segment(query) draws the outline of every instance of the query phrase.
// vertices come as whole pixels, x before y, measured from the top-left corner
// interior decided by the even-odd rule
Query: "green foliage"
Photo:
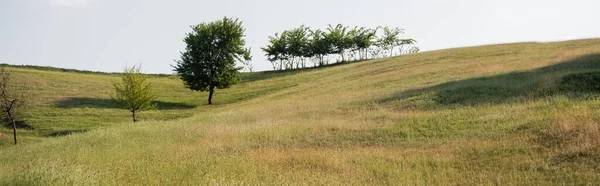
[[[156,105],[152,101],[156,98],[155,94],[151,90],[151,84],[146,81],[146,76],[141,73],[141,66],[134,66],[132,67],[125,67],[124,72],[122,76],[122,82],[113,84],[116,92],[113,98],[114,100],[123,106],[123,107],[131,112],[133,121],[136,122],[137,118],[136,113],[142,111],[146,110],[155,109]]]
[[[279,35],[277,32],[274,36],[269,36],[269,45],[265,47],[261,48],[266,54],[266,55],[273,66],[273,69],[279,70],[283,70],[283,65],[284,61],[288,59],[287,51],[286,47],[287,43],[286,38],[287,34],[283,34]]]
[[[368,51],[376,42],[376,30],[378,29],[369,29],[362,27],[360,28],[354,28],[352,31],[353,35],[352,39],[354,44],[355,49],[359,52],[360,57],[358,58],[361,60],[368,59]]]
[[[311,57],[309,48],[308,50],[309,44],[309,28],[303,25],[298,28],[287,31],[283,34],[288,36],[284,38],[288,39],[287,40],[287,51],[290,57],[289,65],[292,69],[295,64],[297,69],[301,64],[304,69],[305,65],[303,57]]]
[[[327,64],[325,58],[328,54],[332,53],[332,49],[328,40],[326,37],[326,33],[318,29],[310,32],[310,39],[308,45],[308,49],[310,53],[309,57],[316,57],[318,65],[319,66],[323,66]]]
[[[396,28],[391,28],[387,26],[383,27],[383,35],[378,42],[383,49],[391,50],[389,56],[393,56],[393,50],[394,48],[402,43],[402,41],[399,37],[400,34],[404,33],[404,29]]]
[[[224,17],[224,19],[209,23],[203,23],[192,27],[192,32],[188,33],[184,40],[187,45],[185,51],[181,53],[181,59],[176,61],[175,70],[188,88],[197,91],[209,91],[208,103],[212,105],[212,96],[215,88],[222,89],[227,88],[239,81],[239,72],[240,68],[236,67],[236,62],[241,61],[247,61],[251,60],[250,49],[245,48],[244,29],[240,20]]]
[[[314,66],[324,66],[329,64],[329,55],[335,54],[340,56],[336,62],[342,62],[371,59],[385,57],[382,52],[384,50],[389,50],[392,56],[394,47],[401,46],[399,54],[415,53],[419,51],[416,47],[412,46],[417,42],[413,39],[404,39],[398,38],[403,29],[396,28],[392,29],[388,27],[384,27],[385,35],[378,39],[377,32],[378,28],[374,29],[370,29],[363,27],[356,27],[352,29],[341,24],[335,26],[329,25],[325,31],[319,30],[310,30],[310,28],[303,25],[297,28],[283,31],[281,34],[277,33],[273,36],[269,36],[269,44],[265,47],[261,48],[272,64],[274,70],[287,70],[297,68],[307,68],[306,61],[313,61]],[[410,47],[404,50],[404,46]]]
[[[348,27],[341,25],[343,24],[339,24],[334,27],[331,25],[327,28],[328,32],[326,36],[327,40],[329,41],[330,45],[332,48],[332,52],[335,53],[339,54],[343,63],[345,61],[344,54],[346,50],[351,48],[353,44],[351,37],[348,35],[347,31]]]

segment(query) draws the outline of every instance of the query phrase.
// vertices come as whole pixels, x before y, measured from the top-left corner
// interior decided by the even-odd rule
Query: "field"
[[[519,43],[441,50],[308,70],[243,74],[241,83],[229,89],[215,91],[214,105],[206,105],[207,94],[187,90],[176,76],[153,76],[149,77],[158,95],[157,110],[141,112],[139,123],[131,123],[128,112],[110,101],[111,83],[119,80],[119,75],[67,72],[12,67],[15,81],[23,82],[32,87],[31,100],[24,117],[35,130],[19,130],[21,142],[17,147],[11,144],[11,129],[0,130],[0,185],[215,185],[450,185],[543,185],[556,184],[580,185],[600,183],[600,104],[598,100],[600,89],[600,38],[551,43]]]

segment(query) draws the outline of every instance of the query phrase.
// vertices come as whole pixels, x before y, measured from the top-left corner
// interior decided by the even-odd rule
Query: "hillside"
[[[37,129],[19,131],[24,143],[13,147],[9,141],[0,142],[0,185],[76,184],[131,185],[267,184],[330,185],[399,184],[403,185],[508,184],[591,184],[600,182],[600,132],[597,125],[600,118],[597,83],[600,79],[600,38],[550,43],[520,43],[440,50],[384,59],[295,72],[246,74],[243,82],[229,89],[216,91],[213,105],[205,105],[206,94],[186,90],[176,76],[150,77],[158,94],[158,110],[142,112],[139,123],[129,123],[128,113],[110,102],[111,82],[119,80],[117,75],[51,71],[14,67],[15,78],[34,87],[31,106],[26,113],[27,121]],[[9,133],[10,129],[1,129],[1,133]]]

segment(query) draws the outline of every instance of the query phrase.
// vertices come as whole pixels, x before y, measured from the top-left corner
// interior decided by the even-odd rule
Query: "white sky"
[[[568,1],[550,0],[385,0],[255,0],[109,0],[0,0],[0,63],[39,65],[109,72],[120,71],[124,66],[142,63],[144,70],[150,73],[172,73],[171,65],[185,46],[182,40],[191,25],[213,21],[227,16],[241,19],[246,30],[247,47],[252,47],[254,70],[268,70],[272,67],[260,49],[266,45],[269,35],[304,24],[313,28],[326,28],[327,24],[372,27],[387,25],[406,29],[405,36],[415,38],[422,51],[473,45],[528,41],[550,41],[600,37],[600,0],[572,0]]]

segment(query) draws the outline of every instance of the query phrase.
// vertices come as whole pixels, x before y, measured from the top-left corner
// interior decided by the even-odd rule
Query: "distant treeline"
[[[336,27],[331,25],[324,31],[318,29],[314,31],[303,25],[295,29],[287,30],[269,37],[269,45],[261,49],[265,52],[272,65],[274,70],[282,70],[304,68],[308,67],[310,61],[315,66],[324,66],[330,64],[330,62],[338,63],[388,57],[405,54],[418,52],[419,48],[415,46],[416,40],[409,38],[399,38],[404,30],[399,28],[379,27],[372,29],[361,27],[350,28],[339,23]],[[378,33],[379,29],[383,32]]]
[[[40,70],[48,71],[65,72],[69,72],[87,74],[96,74],[115,75],[119,75],[123,73],[113,72],[109,72],[91,71],[87,70],[69,69],[55,67],[45,66],[24,65],[15,65],[3,63],[0,63],[0,67],[9,67],[22,68]],[[155,77],[171,77],[176,75],[166,74],[145,74],[147,75]]]

